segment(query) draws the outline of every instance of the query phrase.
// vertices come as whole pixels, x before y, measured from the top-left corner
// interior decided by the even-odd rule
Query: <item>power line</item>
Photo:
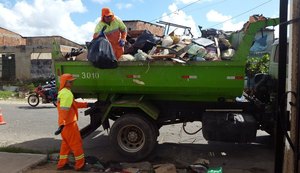
[[[273,0],[268,0],[270,1],[267,1],[263,3],[248,10],[244,12],[230,18],[224,21],[214,25],[213,25],[208,28],[212,28],[219,25],[231,20],[247,13],[253,10],[255,10],[255,9],[260,7],[272,1]]]
[[[195,8],[188,11],[185,12],[193,12],[197,10],[198,11],[205,8],[213,6],[218,5],[227,1],[228,0],[222,0],[218,2],[215,2],[217,3],[207,5],[200,8]]]
[[[177,10],[173,12],[168,13],[166,16],[168,16],[174,13],[178,12],[178,11],[188,7],[202,0],[197,0],[193,2],[181,8],[180,8]],[[150,23],[162,18],[163,17],[160,17],[156,19],[150,21]]]

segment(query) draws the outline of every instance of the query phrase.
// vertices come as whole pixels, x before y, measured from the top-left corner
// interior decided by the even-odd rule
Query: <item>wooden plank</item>
[[[174,58],[177,56],[174,54],[169,54],[165,55],[150,55],[152,58],[157,59],[170,58]]]

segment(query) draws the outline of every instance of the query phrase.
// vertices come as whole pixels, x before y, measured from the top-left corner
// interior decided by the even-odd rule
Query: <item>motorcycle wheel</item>
[[[39,99],[38,95],[34,94],[30,94],[32,95],[29,95],[28,100],[27,100],[29,105],[33,107],[36,107],[39,103]]]

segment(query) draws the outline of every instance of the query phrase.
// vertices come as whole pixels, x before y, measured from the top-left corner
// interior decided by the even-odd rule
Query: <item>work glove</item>
[[[87,103],[87,107],[94,107],[95,105],[95,103]]]
[[[126,46],[125,45],[125,40],[121,39],[119,41],[119,45],[122,47]]]
[[[64,125],[63,125],[59,126],[59,127],[55,132],[54,134],[57,135],[59,135],[62,131],[64,127]]]

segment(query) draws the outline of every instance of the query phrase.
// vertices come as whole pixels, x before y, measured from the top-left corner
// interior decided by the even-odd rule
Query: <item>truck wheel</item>
[[[34,94],[30,94],[32,95],[29,95],[28,100],[27,100],[29,105],[33,107],[36,107],[39,103],[39,99],[38,95]]]
[[[116,120],[111,128],[109,138],[111,143],[114,147],[121,155],[125,156],[127,161],[137,161],[142,159],[146,157],[151,153],[155,146],[157,141],[157,130],[153,124],[152,126],[152,122],[141,116],[133,114],[124,115]]]

